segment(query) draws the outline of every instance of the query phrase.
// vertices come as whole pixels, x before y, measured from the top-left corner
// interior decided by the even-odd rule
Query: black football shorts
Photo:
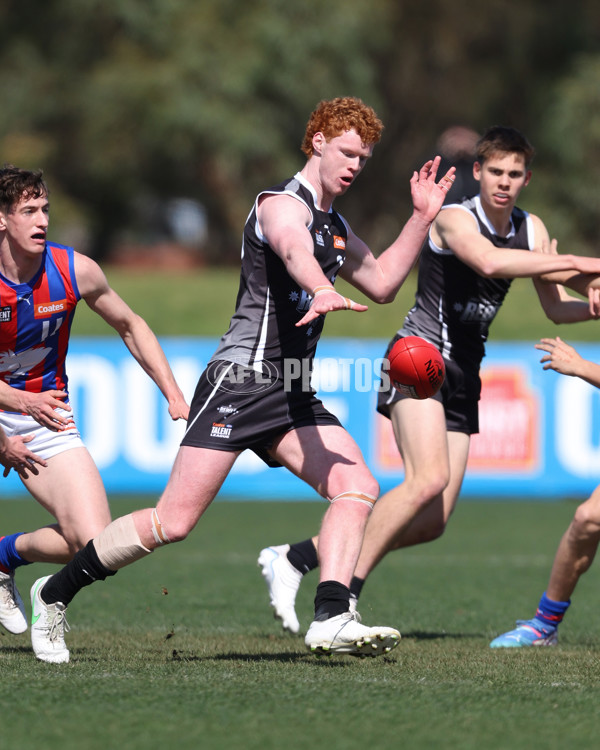
[[[251,368],[229,362],[220,361],[210,363],[199,379],[192,401],[186,431],[180,445],[235,452],[250,448],[271,467],[280,465],[267,454],[276,439],[290,430],[307,425],[332,425],[341,426],[339,420],[325,408],[312,389],[303,389],[300,383],[296,383],[286,392],[282,378],[254,372]]]
[[[471,368],[463,368],[455,361],[444,357],[446,372],[445,379],[440,390],[431,398],[443,404],[446,419],[447,431],[464,433],[469,435],[479,433],[478,404],[481,393],[481,382],[478,371]],[[411,397],[402,394],[390,384],[389,388],[378,392],[377,411],[390,419],[390,405],[396,402]],[[391,348],[400,336],[396,335],[391,341],[386,351],[386,358]]]

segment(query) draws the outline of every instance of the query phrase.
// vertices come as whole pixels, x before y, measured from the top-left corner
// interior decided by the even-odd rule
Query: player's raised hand
[[[445,175],[436,183],[436,179],[441,157],[436,155],[435,159],[427,161],[419,171],[415,171],[410,181],[411,187],[411,193],[414,210],[426,221],[430,222],[434,220],[440,209],[455,179],[455,167],[451,167]]]
[[[309,311],[305,314],[301,320],[296,323],[296,327],[305,325],[316,319],[321,315],[338,310],[350,310],[358,312],[363,312],[367,310],[368,306],[354,301],[338,293],[333,286],[322,286],[315,289],[313,293],[313,299]]]

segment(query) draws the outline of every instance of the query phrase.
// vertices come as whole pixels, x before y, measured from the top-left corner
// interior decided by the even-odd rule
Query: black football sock
[[[359,598],[366,579],[362,579],[354,576],[353,577],[350,584],[350,593],[357,599]]]
[[[104,580],[108,577],[115,575],[117,571],[110,570],[101,563],[91,540],[84,548],[75,554],[74,558],[48,580],[40,593],[42,600],[47,604],[62,602],[66,607],[78,592],[82,588],[98,580]]]
[[[326,581],[318,584],[314,603],[315,605],[315,620],[321,621],[331,618],[349,611],[349,599],[350,593],[349,588],[336,581]]]
[[[307,540],[291,545],[287,555],[288,561],[300,572],[304,575],[308,572],[315,569],[319,566],[317,551],[311,537]]]

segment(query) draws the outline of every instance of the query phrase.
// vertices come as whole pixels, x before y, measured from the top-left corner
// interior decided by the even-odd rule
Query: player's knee
[[[414,489],[411,493],[420,508],[425,508],[442,495],[448,484],[449,480],[449,474],[443,470],[436,470],[420,476],[413,480]]]
[[[430,524],[425,533],[426,537],[423,541],[426,542],[434,541],[440,538],[444,534],[446,527],[446,521],[442,518],[434,519]]]
[[[590,499],[579,506],[576,510],[573,521],[573,526],[576,533],[583,536],[596,536],[600,535],[600,509],[597,504]]]
[[[183,541],[188,536],[194,525],[188,522],[186,518],[182,516],[172,518],[162,510],[160,518],[157,509],[153,509],[151,519],[151,526],[152,534],[156,543],[160,546],[166,544]]]
[[[372,491],[358,490],[349,490],[341,492],[330,498],[330,503],[332,504],[342,501],[357,503],[367,507],[371,511],[379,495],[379,484],[376,482],[368,487]]]
[[[170,526],[169,528],[168,544],[180,542],[186,539],[190,532],[190,530],[185,528],[175,528],[175,531]]]
[[[380,486],[378,482],[373,475],[369,474],[370,475],[361,478],[360,483],[356,483],[360,487],[360,491],[371,497],[377,499],[380,494]]]
[[[330,493],[328,496],[330,502],[338,498],[349,497],[353,495],[360,496],[371,499],[371,505],[375,502],[379,496],[380,492],[380,487],[378,482],[370,472],[366,472],[364,475],[352,477],[349,481],[346,477],[343,482],[336,482],[328,488]]]
[[[361,505],[367,508],[370,513],[377,498],[374,496],[358,491],[346,491],[338,494],[330,499],[330,504],[340,503],[338,502],[355,503]]]
[[[435,497],[442,494],[449,484],[450,478],[450,474],[448,468],[438,468],[435,472],[429,475],[428,487],[428,491],[431,496]]]
[[[363,480],[361,483],[361,491],[367,495],[374,498],[374,503],[380,495],[380,485],[374,477],[370,477],[370,480]]]
[[[180,542],[186,539],[193,527],[179,520],[174,520],[171,522],[168,518],[166,523],[161,524],[162,537],[158,544],[160,545]],[[157,537],[155,535],[155,541],[157,541]]]

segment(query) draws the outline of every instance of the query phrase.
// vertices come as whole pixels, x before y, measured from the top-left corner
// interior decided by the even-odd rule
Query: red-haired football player
[[[529,183],[534,148],[516,128],[494,125],[479,139],[473,173],[480,192],[445,205],[434,221],[420,259],[415,303],[388,347],[388,351],[401,336],[420,336],[436,346],[445,358],[446,375],[441,390],[430,399],[414,400],[391,387],[378,393],[378,411],[390,419],[405,469],[404,481],[379,499],[367,523],[364,542],[351,584],[353,607],[369,574],[389,551],[434,540],[442,535],[457,501],[467,463],[471,435],[479,431],[478,408],[481,386],[479,371],[490,326],[501,306],[514,277],[531,277],[545,314],[554,322],[576,322],[600,317],[600,294],[592,285],[598,283],[599,259],[558,254],[541,219],[515,206],[521,192]],[[316,537],[298,543],[264,548],[258,561],[268,586],[271,604],[286,629],[297,633],[300,627],[295,610],[295,599],[302,575],[319,565],[321,539]],[[587,301],[570,296],[562,286],[548,281],[563,282],[590,296]],[[596,274],[595,280],[580,274]]]
[[[326,314],[338,310],[364,311],[366,307],[342,296],[333,287],[338,274],[379,304],[392,300],[411,269],[452,181],[453,169],[436,183],[439,159],[427,162],[410,180],[414,211],[396,240],[377,258],[333,207],[333,202],[351,187],[372,154],[383,128],[374,111],[359,99],[347,97],[320,102],[308,121],[302,147],[307,160],[298,173],[259,194],[244,226],[239,293],[231,323],[201,378],[192,402],[187,429],[166,488],[156,506],[113,521],[58,574],[33,586],[33,609],[48,630],[57,609],[62,611],[81,587],[109,575],[164,544],[185,539],[214,498],[241,452],[250,448],[270,464],[280,464],[300,477],[330,502],[321,526],[321,580],[317,588],[314,619],[304,642],[311,651],[377,655],[394,648],[400,636],[394,628],[366,627],[349,609],[349,585],[358,557],[366,523],[380,490],[367,466],[355,441],[316,396],[297,364],[312,362]],[[44,659],[48,640],[38,629],[31,633],[37,657]],[[55,653],[69,655],[63,639],[54,645]]]

